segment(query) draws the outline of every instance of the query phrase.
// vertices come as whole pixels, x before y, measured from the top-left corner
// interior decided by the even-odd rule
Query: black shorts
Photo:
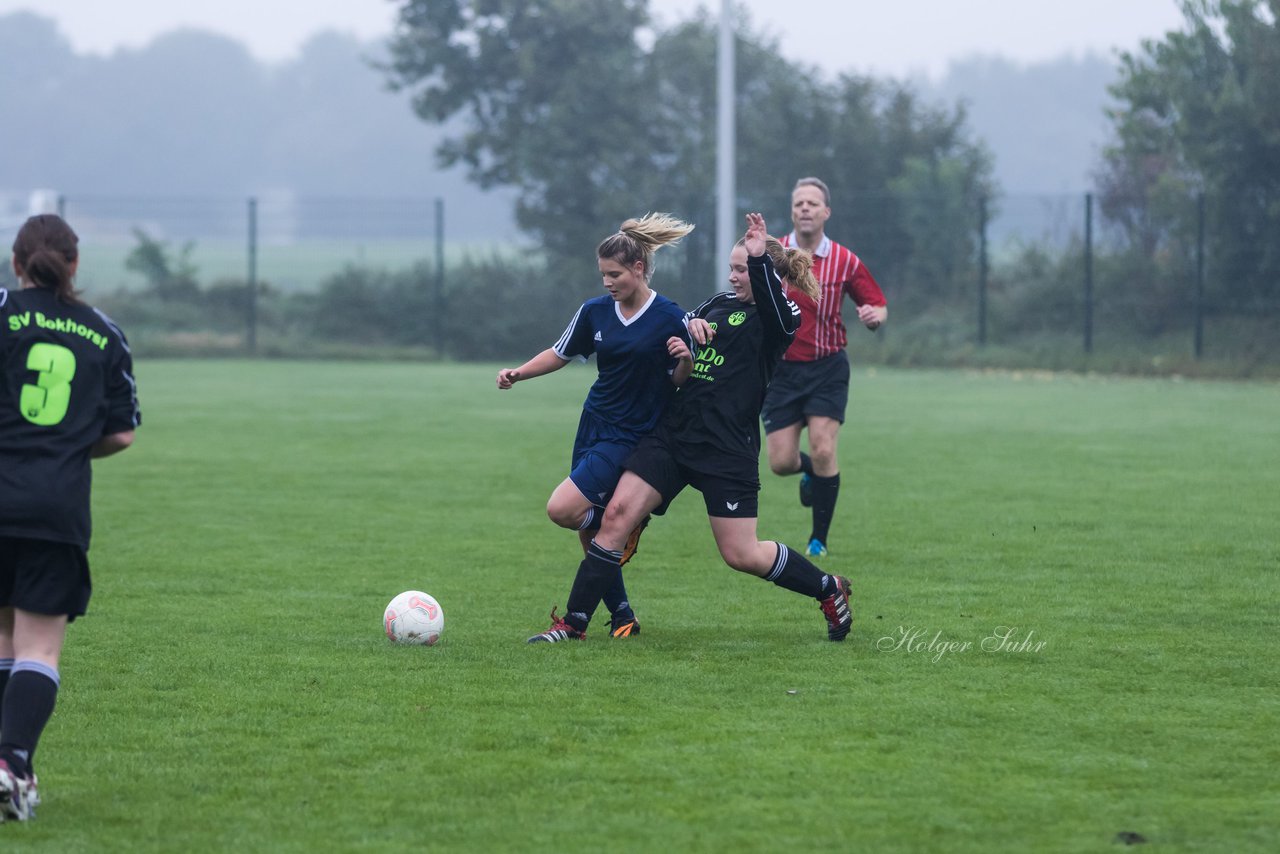
[[[829,417],[843,424],[847,405],[850,376],[850,366],[847,353],[842,350],[832,355],[812,362],[780,361],[768,389],[762,411],[762,419],[766,434],[804,421],[813,416]]]
[[[71,620],[85,614],[91,594],[91,580],[86,551],[78,545],[61,542],[0,536],[0,607],[14,607],[32,613],[51,616],[66,615]]]
[[[741,460],[729,456],[699,455],[697,469],[680,460],[679,449],[672,446],[659,431],[642,438],[627,460],[625,468],[634,473],[656,490],[662,498],[662,503],[653,513],[661,516],[685,486],[694,486],[703,496],[708,516],[732,518],[756,518],[758,514],[758,496],[760,485],[757,465],[749,471]]]

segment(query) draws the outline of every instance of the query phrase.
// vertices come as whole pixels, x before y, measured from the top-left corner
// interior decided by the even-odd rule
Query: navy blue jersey
[[[668,353],[667,340],[674,336],[682,337],[692,349],[682,309],[672,301],[653,292],[646,304],[632,317],[624,319],[617,303],[608,294],[592,299],[582,305],[553,349],[562,359],[585,358],[595,353],[599,375],[584,401],[584,409],[600,420],[621,430],[633,433],[635,439],[653,428],[675,389],[669,378],[677,362]]]
[[[717,293],[688,315],[704,319],[715,329],[715,337],[696,354],[691,377],[678,392],[662,423],[667,438],[682,449],[681,460],[692,468],[716,474],[724,454],[741,460],[745,469],[757,470],[760,447],[758,419],[767,389],[781,357],[793,339],[801,321],[798,307],[784,296],[781,281],[768,255],[750,258],[748,264],[753,303],[746,303],[730,292]]]
[[[0,288],[0,535],[72,543],[88,549],[90,534],[91,449],[101,437],[134,429],[140,421],[130,352],[123,334],[105,315],[88,306],[63,303],[48,289],[35,288],[10,291]]]

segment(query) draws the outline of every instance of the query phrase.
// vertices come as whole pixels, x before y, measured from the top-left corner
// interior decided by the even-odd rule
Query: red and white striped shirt
[[[816,302],[794,288],[787,288],[787,295],[800,309],[802,322],[793,342],[782,357],[787,361],[813,361],[832,355],[847,346],[847,331],[841,315],[842,300],[846,294],[858,305],[886,306],[887,302],[880,287],[856,254],[825,235],[813,255],[813,274],[821,286],[821,299]],[[796,236],[794,232],[781,239],[783,246],[796,246]]]

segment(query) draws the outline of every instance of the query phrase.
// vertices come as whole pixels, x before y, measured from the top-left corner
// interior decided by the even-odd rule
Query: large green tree
[[[1280,292],[1280,32],[1280,0],[1184,0],[1184,28],[1143,44],[1141,51],[1123,55],[1120,79],[1111,89],[1120,106],[1113,114],[1114,143],[1107,149],[1101,179],[1103,209],[1126,229],[1133,246],[1152,261],[1175,260],[1186,270],[1196,241],[1197,217],[1193,197],[1205,193],[1209,221],[1208,244],[1212,281],[1220,291],[1219,299],[1243,303]]]
[[[437,148],[443,165],[464,164],[479,187],[518,187],[517,223],[537,237],[552,257],[571,257],[634,211],[619,215],[619,201],[631,195],[629,176],[643,173],[651,154],[653,100],[645,55],[636,35],[648,20],[645,0],[411,0],[403,6],[388,68],[394,85],[413,90],[414,109],[428,122],[443,122],[460,113],[468,121]]]
[[[645,0],[407,0],[402,6],[386,69],[394,86],[412,91],[415,110],[430,123],[461,119],[460,128],[436,151],[444,164],[464,164],[480,187],[513,186],[519,191],[517,222],[544,248],[558,272],[594,277],[593,245],[625,218],[651,210],[667,210],[703,226],[688,239],[685,252],[665,253],[684,266],[680,280],[704,294],[723,260],[713,257],[717,27],[705,11],[669,28],[655,28]],[[783,60],[776,42],[741,20],[736,30],[738,208],[764,210],[774,231],[789,229],[789,192],[800,175],[820,175],[838,191],[833,233],[885,268],[907,272],[909,253],[949,252],[956,258],[932,268],[953,274],[972,259],[971,237],[947,242],[911,234],[903,194],[946,194],[948,203],[916,205],[933,212],[968,209],[960,234],[974,234],[971,208],[989,180],[989,157],[968,139],[962,112],[923,105],[909,88],[852,76],[827,83],[816,71]],[[929,272],[930,286],[943,291],[955,284]],[[685,300],[691,297],[663,281],[664,292]]]

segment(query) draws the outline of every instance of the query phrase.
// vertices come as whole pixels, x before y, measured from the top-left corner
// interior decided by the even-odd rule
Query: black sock
[[[802,473],[809,474],[812,478],[813,472],[812,460],[809,455],[801,450],[800,455],[800,467]]]
[[[620,562],[622,554],[599,547],[593,539],[588,547],[587,555],[581,563],[574,580],[566,607],[565,622],[579,631],[585,631],[592,615],[601,601],[604,593],[621,574]]]
[[[781,543],[775,543],[778,551],[772,571],[764,579],[784,588],[820,600],[824,597],[828,576],[804,557]]]
[[[830,477],[812,476],[811,483],[813,498],[812,514],[813,522],[811,538],[827,544],[829,530],[838,498],[840,483],[840,475],[838,473]]]
[[[0,745],[0,758],[4,758],[18,775],[25,776],[31,774],[31,759],[42,732],[53,712],[59,685],[59,678],[57,670],[40,662],[19,659],[10,675],[3,699],[5,728]]]
[[[618,566],[602,596],[603,601],[610,613],[613,619],[634,619],[634,614],[628,600],[628,596],[620,565]]]
[[[0,659],[0,733],[3,733],[3,697],[13,663],[13,659],[10,658]]]

